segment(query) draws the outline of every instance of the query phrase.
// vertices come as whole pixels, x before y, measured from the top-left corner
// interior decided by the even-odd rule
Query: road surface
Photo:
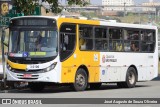
[[[5,91],[0,90],[0,98],[160,98],[160,77],[159,77],[156,79],[151,81],[143,82],[138,82],[135,88],[128,89],[126,88],[119,88],[115,85],[117,84],[103,84],[103,85],[100,89],[96,90],[88,90],[81,92],[76,92],[72,91],[69,87],[49,87],[47,88],[43,91],[39,93],[37,93],[33,92],[28,89],[24,89],[18,90],[17,89]],[[112,105],[110,106],[118,107],[122,106],[123,107],[129,107],[127,106],[136,107],[159,107],[159,105],[157,104],[149,105],[141,104],[127,105],[129,104],[123,105],[125,104],[121,105],[117,104],[118,105]],[[63,104],[61,105],[46,105],[49,107],[57,106],[70,107],[68,106],[76,107],[80,107],[83,105],[74,105],[76,104],[70,105]],[[95,107],[99,106],[99,105],[85,105],[83,106],[91,107]],[[102,106],[106,107],[108,105],[102,104],[100,106]],[[14,105],[12,105],[16,107],[18,106]],[[39,107],[41,107],[40,105]]]

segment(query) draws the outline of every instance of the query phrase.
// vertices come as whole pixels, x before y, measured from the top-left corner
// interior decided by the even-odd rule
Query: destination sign
[[[50,19],[38,18],[17,18],[19,19],[15,19],[11,20],[11,26],[14,26],[12,25],[17,26],[55,26],[56,25],[56,21],[54,19]]]

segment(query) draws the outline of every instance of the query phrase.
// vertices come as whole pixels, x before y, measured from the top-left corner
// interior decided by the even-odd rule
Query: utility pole
[[[124,2],[124,18],[126,14],[126,2]]]
[[[139,24],[141,24],[141,16],[140,9],[138,13],[139,13]]]
[[[154,3],[153,2],[152,9],[153,13],[153,17],[152,21],[156,22],[156,8]]]
[[[157,19],[157,13],[156,15],[157,10],[155,5],[154,4],[155,14],[155,23]]]
[[[2,85],[3,83],[2,87],[5,91],[6,87],[6,75],[5,66],[6,62],[5,62],[4,47],[5,33],[5,26],[7,26],[6,23],[3,23],[1,22],[0,25],[0,29],[1,35],[0,36],[1,36],[0,40],[1,38],[1,43],[2,57],[2,62],[3,72],[3,76]],[[0,3],[0,17],[2,18],[3,17],[4,20],[7,13],[8,15],[9,9],[9,5],[11,2],[11,0],[1,0]],[[0,18],[1,21],[2,21],[3,20],[1,19]]]
[[[5,65],[5,61],[4,48],[4,41],[5,37],[4,39],[5,35],[5,30],[3,26],[2,30],[1,43],[2,55],[2,59],[3,73],[3,81],[2,79],[3,84],[3,88],[6,89],[6,76]]]

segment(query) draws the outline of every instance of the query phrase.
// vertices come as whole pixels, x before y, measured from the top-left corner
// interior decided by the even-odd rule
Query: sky
[[[134,0],[135,4],[140,4],[144,2],[149,2],[149,0]],[[160,2],[160,0],[152,0],[155,2]]]
[[[134,4],[140,4],[144,2],[149,2],[149,0],[132,0],[136,3]],[[60,2],[65,3],[65,0],[57,0]],[[160,2],[160,0],[154,0],[152,1],[159,2]]]

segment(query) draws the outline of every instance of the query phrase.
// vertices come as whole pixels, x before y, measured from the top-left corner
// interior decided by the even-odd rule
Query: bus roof
[[[105,21],[101,21],[97,19],[98,20],[91,20],[93,19],[88,20],[84,19],[70,18],[67,17],[67,18],[59,16],[22,16],[18,17],[15,17],[11,19],[11,20],[23,18],[45,18],[54,19],[56,20],[63,19],[63,22],[66,22],[67,19],[67,23],[69,19],[71,23],[80,23],[84,21],[89,23],[85,23],[87,24],[91,24],[88,22],[99,22],[99,25],[105,26],[116,27],[122,27],[126,28],[125,27],[129,28],[133,28],[148,29],[157,29],[157,26],[150,25],[136,24],[125,23],[113,22],[108,22],[107,20]]]

